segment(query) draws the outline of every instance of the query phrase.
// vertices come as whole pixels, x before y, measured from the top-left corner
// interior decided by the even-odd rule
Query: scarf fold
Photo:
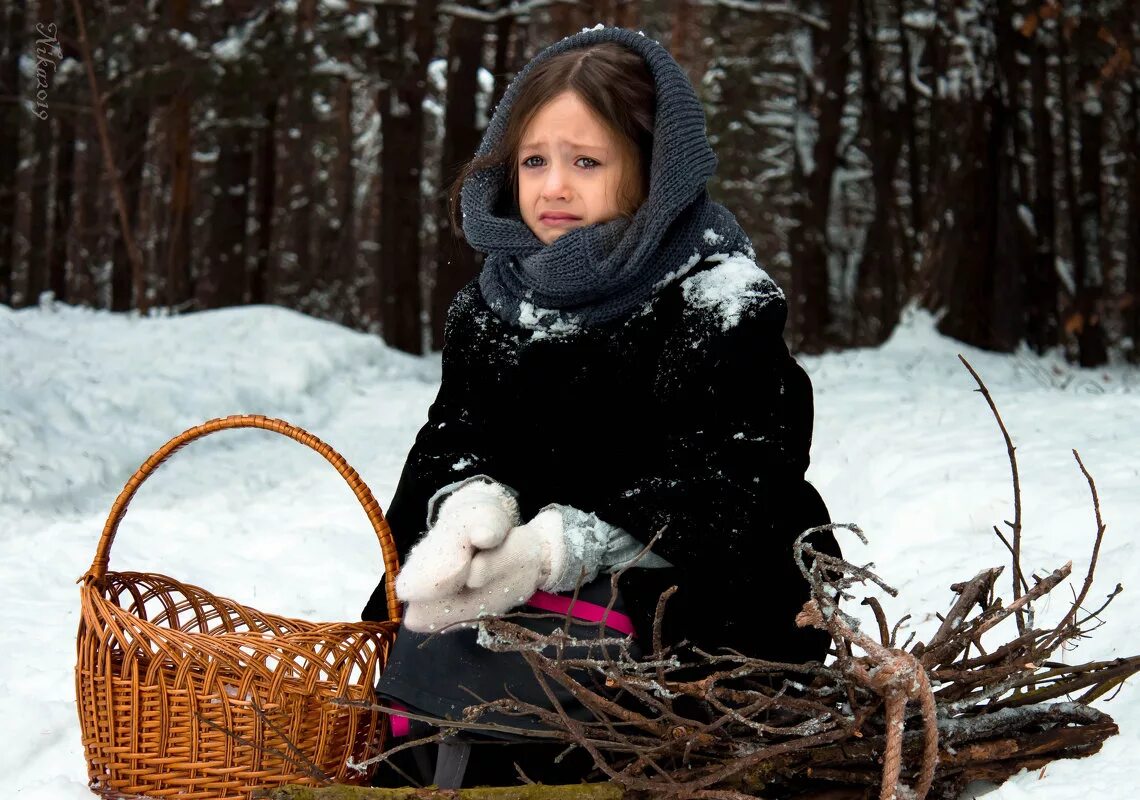
[[[461,194],[462,226],[468,242],[486,256],[478,282],[488,304],[505,322],[557,334],[604,323],[625,315],[647,302],[657,291],[715,253],[741,252],[754,259],[752,244],[729,210],[709,199],[706,186],[718,163],[707,140],[704,111],[684,70],[660,44],[644,35],[619,28],[595,28],[564,39],[542,51],[515,77],[492,116],[476,155],[487,155],[503,137],[517,93],[534,66],[562,52],[603,42],[616,42],[644,58],[657,90],[648,197],[631,218],[618,218],[569,231],[545,246],[516,213],[503,214],[502,194],[509,189],[507,167],[499,166],[475,172],[464,182]]]

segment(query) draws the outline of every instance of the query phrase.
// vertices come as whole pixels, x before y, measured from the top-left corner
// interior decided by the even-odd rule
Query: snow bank
[[[211,417],[243,412],[293,417],[319,398],[336,396],[361,369],[392,378],[425,373],[420,362],[386,348],[375,338],[279,308],[230,309],[172,318],[141,318],[55,305],[45,310],[15,311],[0,305],[0,363],[5,365],[4,391],[0,396],[0,503],[33,504],[47,501],[74,505],[91,489],[131,473],[146,456],[174,434]]]
[[[275,308],[246,308],[151,320],[57,306],[16,312],[0,305],[0,653],[0,718],[11,733],[0,755],[0,788],[5,796],[78,800],[89,799],[73,696],[74,638],[79,603],[74,580],[86,570],[112,500],[142,460],[171,436],[212,416],[262,412],[299,424],[336,447],[369,483],[383,506],[392,495],[400,466],[438,386],[439,357],[416,359],[392,352],[374,338]],[[884,347],[803,359],[816,394],[816,427],[810,476],[838,521],[857,521],[871,537],[870,547],[842,539],[853,561],[875,561],[883,577],[902,591],[898,599],[881,598],[892,620],[912,611],[919,635],[927,635],[951,596],[948,585],[1008,559],[990,527],[1012,516],[1006,452],[993,419],[955,353],[964,352],[987,382],[1018,446],[1024,498],[1026,568],[1047,571],[1073,558],[1075,582],[1082,580],[1094,529],[1088,489],[1069,452],[1076,446],[1097,481],[1108,531],[1091,601],[1098,601],[1120,580],[1127,589],[1105,615],[1109,623],[1063,658],[1073,662],[1140,653],[1140,563],[1134,531],[1140,516],[1140,425],[1140,372],[1130,368],[1077,371],[1055,357],[1005,356],[971,350],[937,335],[929,315],[911,312]],[[112,568],[161,571],[267,610],[315,619],[354,619],[381,571],[378,546],[353,496],[323,459],[292,442],[257,432],[223,432],[176,454],[141,490],[124,522],[112,553]],[[996,799],[1068,800],[1078,794],[1110,800],[1132,797],[1132,755],[1140,744],[1140,697],[1127,685],[1115,701],[1102,706],[1120,722],[1122,733],[1090,760],[1063,762],[1015,778],[990,796]],[[1055,620],[1065,609],[1041,607],[1042,618]]]

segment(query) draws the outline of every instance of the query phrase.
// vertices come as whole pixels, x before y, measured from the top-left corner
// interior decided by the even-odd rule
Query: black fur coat
[[[473,281],[452,302],[446,325],[441,388],[406,462],[398,487],[386,513],[402,560],[424,530],[428,498],[440,488],[471,475],[486,474],[517,490],[524,521],[550,502],[590,511],[646,543],[659,530],[665,531],[653,550],[675,566],[663,569],[627,569],[620,590],[642,642],[650,641],[653,615],[660,593],[675,583],[679,588],[666,609],[664,631],[666,643],[686,639],[707,649],[729,647],[757,657],[793,661],[823,658],[827,637],[796,628],[793,620],[809,593],[792,559],[791,543],[802,530],[830,521],[823,501],[806,479],[814,406],[809,378],[789,354],[782,337],[787,311],[783,296],[764,272],[741,254],[707,260],[662,288],[645,307],[611,323],[550,334],[507,325],[489,309]],[[363,612],[364,619],[386,619],[382,583]],[[816,547],[838,553],[830,532],[815,536]]]

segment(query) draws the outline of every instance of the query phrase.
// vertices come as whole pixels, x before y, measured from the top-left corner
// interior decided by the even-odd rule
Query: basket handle
[[[100,539],[92,565],[81,581],[88,583],[100,581],[106,576],[112,542],[130,501],[141,485],[170,455],[187,444],[221,430],[240,428],[257,428],[279,433],[305,445],[317,452],[333,465],[355,494],[364,509],[380,543],[385,571],[386,596],[389,618],[397,622],[401,617],[401,605],[395,594],[395,582],[399,569],[397,552],[390,528],[370,490],[358,474],[339,453],[315,436],[282,420],[258,415],[236,415],[223,418],[215,418],[175,436],[147,459],[129,480],[114,502]]]

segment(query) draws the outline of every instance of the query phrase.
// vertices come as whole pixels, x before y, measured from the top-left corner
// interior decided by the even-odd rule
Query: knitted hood
[[[507,164],[474,172],[462,186],[461,205],[464,233],[471,246],[487,255],[479,280],[485,299],[500,317],[511,323],[558,332],[609,321],[639,307],[660,288],[714,252],[743,252],[752,257],[752,246],[730,212],[708,199],[706,185],[718,163],[707,139],[704,110],[684,70],[657,41],[626,29],[597,27],[563,39],[540,52],[514,79],[494,112],[476,155],[490,154],[503,137],[519,90],[535,66],[560,53],[603,42],[615,42],[643,57],[656,86],[656,108],[647,199],[631,219],[621,218],[568,231],[548,246],[543,244],[518,216],[515,203],[500,202],[503,193],[510,190]]]

